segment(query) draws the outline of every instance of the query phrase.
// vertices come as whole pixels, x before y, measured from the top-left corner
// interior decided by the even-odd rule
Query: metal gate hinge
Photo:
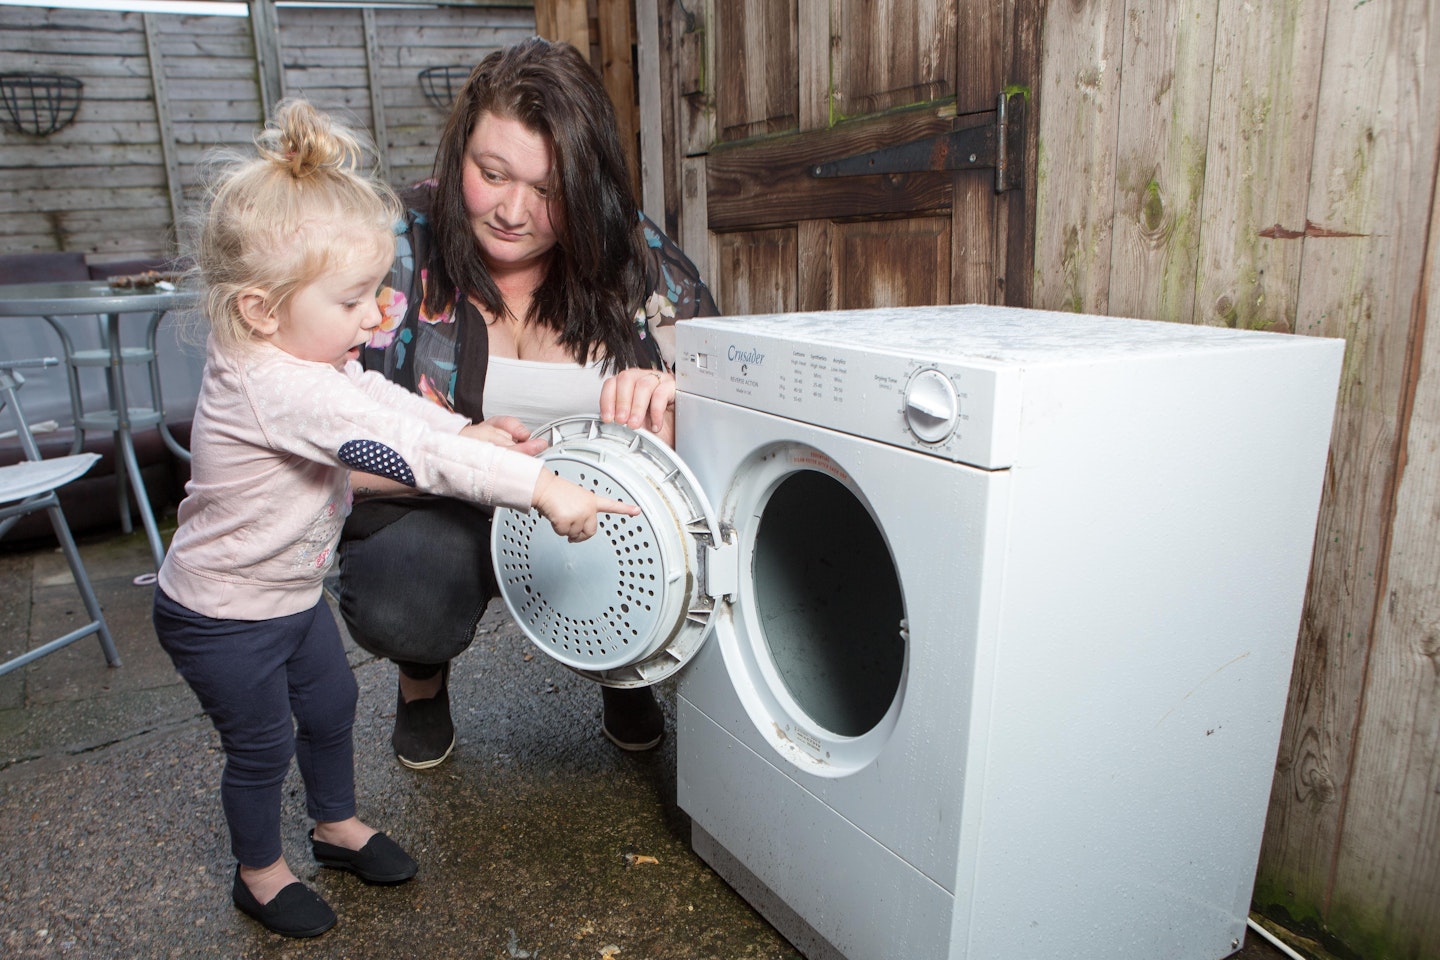
[[[1013,94],[1001,92],[998,97],[993,121],[953,131],[949,133],[815,165],[810,169],[811,177],[827,178],[995,168],[995,192],[1004,192],[1019,186],[1021,181],[1020,152],[1022,127],[1015,107],[1009,104]]]

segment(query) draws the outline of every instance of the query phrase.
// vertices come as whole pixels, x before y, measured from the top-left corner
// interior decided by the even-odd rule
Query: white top
[[[572,362],[545,362],[492,356],[489,358],[484,389],[483,406],[487,416],[506,415],[517,417],[532,431],[550,421],[563,417],[598,413],[601,388],[605,378],[599,361],[580,366]]]
[[[310,609],[319,599],[351,501],[349,471],[357,469],[398,480],[421,491],[528,511],[542,466],[537,459],[457,434],[469,421],[351,362],[341,371],[328,364],[300,360],[264,342],[234,353],[216,349],[212,340],[192,428],[192,476],[178,510],[179,526],[158,576],[160,586],[174,600],[201,615],[217,619],[262,620]]]

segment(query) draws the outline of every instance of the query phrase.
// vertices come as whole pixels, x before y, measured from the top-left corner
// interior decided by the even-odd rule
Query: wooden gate
[[[839,0],[829,3],[742,1],[687,10],[686,36],[696,36],[692,17],[703,11],[705,43],[677,44],[681,99],[678,135],[686,160],[683,242],[701,264],[724,311],[734,313],[968,302],[1026,303],[1034,254],[1028,204],[1033,202],[1034,127],[1025,109],[1035,82],[1039,0],[1000,5],[896,0]]]

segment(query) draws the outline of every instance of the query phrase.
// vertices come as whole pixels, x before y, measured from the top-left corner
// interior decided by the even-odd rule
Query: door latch
[[[1023,96],[1001,92],[992,121],[956,130],[947,134],[901,144],[816,165],[810,171],[812,178],[826,178],[995,168],[995,193],[1005,192],[1020,185],[1022,172],[1020,168],[1022,126],[1018,114],[1023,108],[1009,104],[1011,97],[1020,97],[1017,103],[1023,103]]]

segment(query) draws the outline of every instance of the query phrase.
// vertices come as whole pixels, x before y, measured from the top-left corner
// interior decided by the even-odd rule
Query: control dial
[[[960,415],[959,399],[954,386],[950,379],[938,370],[932,368],[919,371],[907,384],[904,395],[904,419],[909,430],[920,440],[929,443],[937,443],[946,439],[954,429]]]

